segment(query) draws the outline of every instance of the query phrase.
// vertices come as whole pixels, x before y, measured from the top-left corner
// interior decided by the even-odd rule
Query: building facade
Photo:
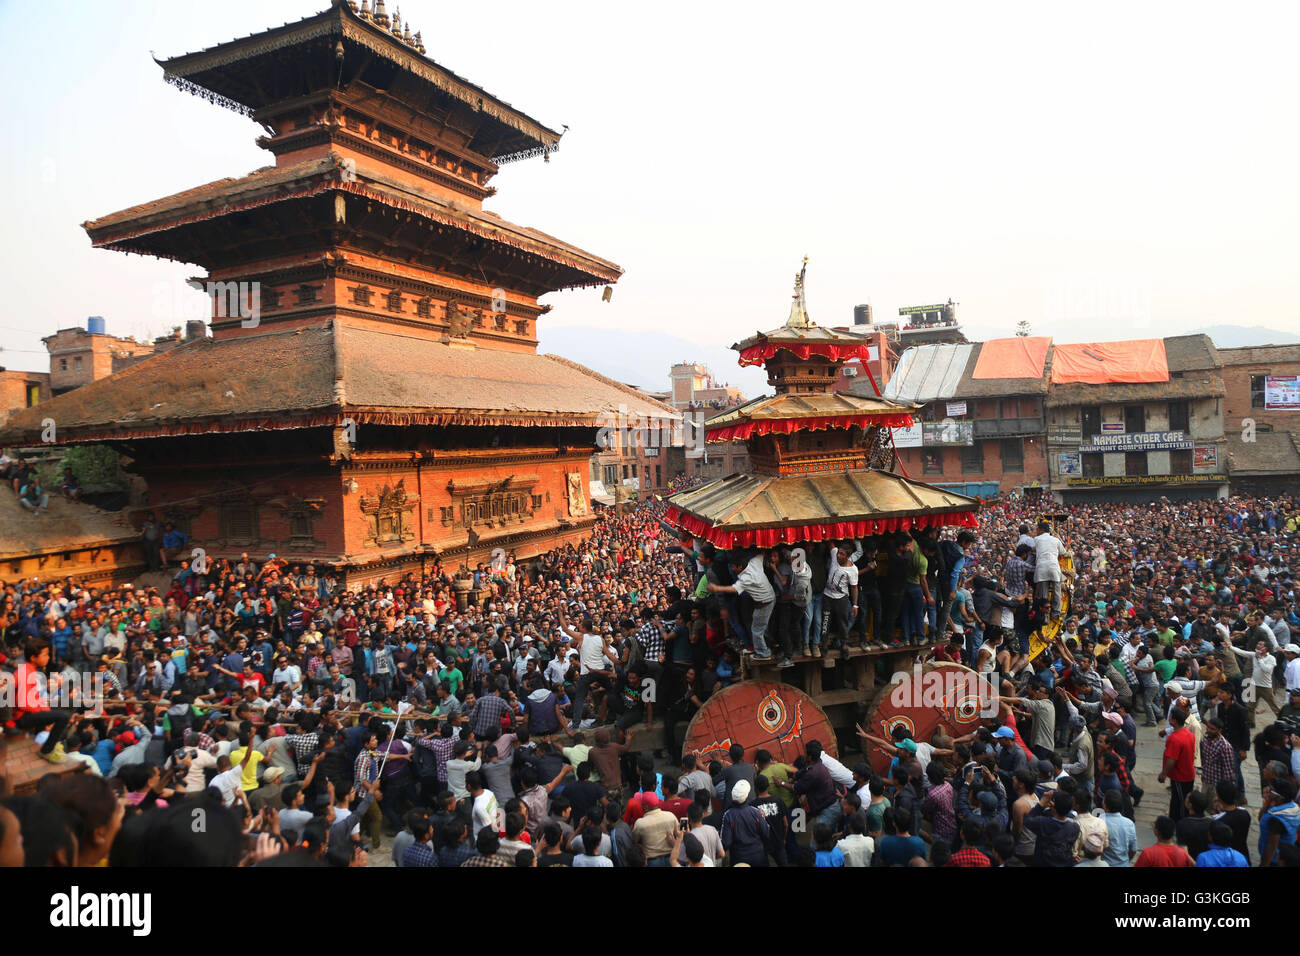
[[[882,393],[887,398],[921,405],[914,427],[894,430],[894,442],[905,473],[928,483],[978,497],[1021,491],[1039,495],[1048,483],[1045,404],[1051,340],[1011,338],[979,343],[952,343],[924,345],[907,349]],[[871,395],[869,382],[855,386],[855,394]]]
[[[10,415],[49,400],[51,396],[49,373],[8,370],[0,366],[0,423],[4,422]]]
[[[1225,448],[1233,492],[1272,493],[1283,491],[1293,493],[1300,478],[1300,345],[1269,345],[1218,350],[1222,365]]]
[[[1047,405],[1048,462],[1052,490],[1063,501],[1116,500],[1146,501],[1161,495],[1176,499],[1227,494],[1228,475],[1225,448],[1224,385],[1219,354],[1207,335],[1188,335],[1161,339],[1055,347]]]

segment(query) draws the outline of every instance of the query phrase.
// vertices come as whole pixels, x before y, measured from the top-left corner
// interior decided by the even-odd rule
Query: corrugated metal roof
[[[974,349],[973,344],[934,344],[909,348],[903,354],[883,393],[884,397],[891,400],[919,403],[954,397]]]

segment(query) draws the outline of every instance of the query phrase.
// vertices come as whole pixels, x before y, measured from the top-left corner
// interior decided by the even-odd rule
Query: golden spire
[[[389,18],[386,11],[384,0],[376,0],[373,22],[386,29],[389,25]]]
[[[808,317],[804,290],[806,269],[809,257],[805,255],[802,268],[795,278],[795,286],[790,314],[786,326],[796,328],[810,328],[814,325]]]
[[[361,8],[358,15],[362,20],[370,21],[372,17],[370,6],[370,0],[361,0]]]
[[[414,36],[414,47],[419,53],[424,54],[426,51],[425,47],[422,41],[422,36],[420,31],[417,31]]]

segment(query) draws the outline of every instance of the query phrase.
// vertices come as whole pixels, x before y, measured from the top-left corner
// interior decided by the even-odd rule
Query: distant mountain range
[[[705,365],[719,383],[728,383],[739,387],[747,399],[767,393],[766,374],[760,369],[738,367],[736,353],[724,347],[703,347],[681,338],[654,332],[600,328],[587,326],[541,328],[539,352],[552,353],[582,364],[607,377],[651,391],[669,391],[671,366],[683,362],[694,362]]]
[[[1233,348],[1265,345],[1300,344],[1300,335],[1259,326],[1246,327],[1231,325],[1218,325],[1190,330],[1189,334],[1204,334],[1210,337],[1217,348]]]

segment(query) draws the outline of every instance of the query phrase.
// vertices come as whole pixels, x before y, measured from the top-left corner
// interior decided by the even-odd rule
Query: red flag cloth
[[[976,512],[972,510],[913,516],[897,516],[883,519],[803,525],[780,528],[732,530],[720,529],[697,517],[670,505],[664,519],[722,548],[749,547],[772,547],[780,544],[857,538],[901,530],[946,526],[975,527],[977,523]]]
[[[806,430],[818,430],[832,428],[848,428],[855,425],[865,428],[873,426],[896,427],[909,427],[914,423],[911,415],[884,414],[872,415],[823,416],[806,418],[774,419],[763,419],[710,429],[706,439],[707,443],[720,443],[745,439],[753,435],[776,434],[789,434]]]

